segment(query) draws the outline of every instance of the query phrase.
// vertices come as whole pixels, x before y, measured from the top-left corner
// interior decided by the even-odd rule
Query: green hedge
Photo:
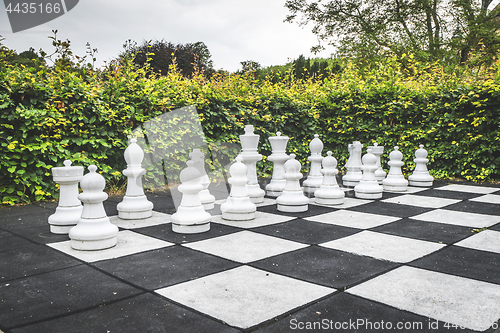
[[[253,124],[260,135],[260,154],[271,155],[268,137],[278,131],[290,137],[288,152],[296,154],[307,170],[308,143],[317,132],[328,150],[332,150],[342,169],[348,157],[347,144],[357,139],[366,145],[376,142],[386,147],[385,162],[388,151],[397,145],[405,156],[404,172],[409,173],[413,166],[413,155],[419,144],[424,144],[429,152],[429,168],[436,177],[455,177],[475,181],[500,180],[500,80],[496,66],[481,74],[466,70],[447,73],[437,66],[426,66],[407,59],[388,58],[384,61],[361,69],[346,61],[342,72],[321,81],[305,81],[286,78],[277,83],[265,81],[253,83],[249,77],[234,75],[217,75],[207,80],[202,74],[187,80],[174,71],[163,77],[152,77],[143,69],[136,69],[128,62],[112,65],[100,71],[78,68],[43,68],[37,72],[34,68],[14,67],[0,62],[0,198],[3,205],[57,197],[57,190],[49,170],[69,158],[77,165],[97,164],[111,187],[123,181],[122,170],[126,167],[123,152],[134,129],[153,118],[183,106],[193,105],[197,107],[209,147],[218,142],[238,143],[245,124]],[[270,175],[272,164],[265,159],[259,165],[262,175]]]

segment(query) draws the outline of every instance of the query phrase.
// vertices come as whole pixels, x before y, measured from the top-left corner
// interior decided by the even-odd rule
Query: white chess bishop
[[[348,145],[349,154],[350,154],[349,158],[345,165],[347,170],[346,174],[342,177],[343,185],[346,186],[353,187],[358,184],[362,177],[361,166],[362,165],[361,161],[361,157],[363,145],[358,141],[354,141],[353,143]]]
[[[205,154],[199,149],[194,149],[189,155],[191,159],[195,163],[194,167],[201,173],[200,182],[203,187],[202,191],[200,191],[200,200],[205,210],[209,210],[214,208],[215,196],[211,195],[208,189],[210,184],[210,180],[206,172],[205,167]]]
[[[117,205],[118,215],[120,219],[141,219],[148,218],[152,216],[153,203],[149,201],[144,193],[142,182],[142,177],[146,172],[146,170],[142,168],[142,162],[144,158],[144,152],[137,143],[136,139],[132,138],[129,145],[124,153],[124,157],[127,163],[127,168],[122,172],[127,178],[127,186],[126,193],[122,201]]]
[[[393,151],[389,155],[389,160],[388,164],[390,167],[389,172],[387,176],[383,181],[383,189],[387,191],[403,192],[407,191],[408,181],[404,177],[401,168],[404,164],[403,160],[403,154],[399,150],[399,149],[396,145]]]
[[[368,149],[366,154],[362,158],[362,178],[359,183],[359,184],[354,187],[355,195],[356,198],[365,199],[378,199],[382,198],[383,191],[383,187],[379,184],[376,178],[375,173],[378,167],[377,164],[377,157],[372,153],[372,149]]]
[[[304,195],[300,185],[300,179],[302,178],[302,174],[300,173],[301,165],[299,161],[295,160],[295,154],[291,154],[289,160],[284,164],[285,172],[284,177],[286,181],[285,188],[281,194],[276,200],[277,204],[277,210],[284,212],[303,212],[308,210],[309,198]]]
[[[194,166],[194,162],[190,159],[187,163],[187,167],[180,172],[180,180],[182,184],[177,188],[182,194],[182,198],[181,203],[177,209],[176,213],[171,216],[172,226],[172,230],[177,233],[181,233],[188,234],[205,232],[209,230],[210,228],[211,215],[207,212],[204,209],[199,196],[199,192],[203,189],[199,179],[201,176],[199,172]]]
[[[429,161],[427,158],[428,152],[424,149],[424,145],[419,145],[419,149],[415,153],[415,157],[414,161],[416,165],[412,175],[410,175],[408,179],[411,186],[426,187],[432,187],[434,178],[430,175],[426,165]]]
[[[262,160],[262,155],[258,153],[257,149],[259,141],[260,136],[254,133],[254,125],[246,125],[244,131],[245,129],[245,134],[240,136],[240,141],[242,149],[241,155],[243,159],[243,163],[247,166],[247,172],[248,182],[247,187],[248,191],[248,195],[253,203],[262,203],[264,200],[265,191],[260,188],[257,177],[256,162]]]
[[[239,221],[250,220],[255,218],[256,209],[256,205],[252,203],[248,195],[246,185],[248,181],[247,174],[247,168],[242,162],[242,158],[240,155],[236,157],[236,162],[231,166],[229,171],[231,176],[228,181],[231,185],[231,189],[230,194],[226,201],[221,206],[222,218],[226,220]]]
[[[94,164],[87,167],[90,172],[84,175],[80,183],[82,190],[78,197],[84,204],[81,217],[76,225],[69,232],[70,244],[73,249],[80,250],[100,250],[109,248],[115,246],[117,243],[118,227],[110,222],[109,218],[106,214],[103,203],[108,197],[107,193],[103,192],[105,185],[105,178],[96,172],[97,168]]]
[[[285,136],[281,136],[282,132],[277,132],[276,135],[268,138],[271,145],[272,150],[272,154],[267,159],[273,162],[273,170],[272,177],[270,183],[266,187],[266,194],[271,197],[276,197],[280,195],[284,189],[286,181],[283,177],[284,173],[284,163],[290,158],[286,153],[286,148],[289,138],[290,137]]]
[[[314,195],[315,191],[321,186],[323,180],[323,176],[321,172],[321,165],[323,158],[321,155],[324,146],[322,142],[319,138],[319,134],[315,134],[309,145],[310,150],[311,154],[308,159],[311,163],[310,171],[308,177],[304,180],[303,184],[303,191],[308,195]]]
[[[386,172],[383,169],[381,163],[381,155],[383,154],[384,150],[384,146],[380,146],[375,142],[373,146],[368,146],[367,149],[372,149],[372,154],[376,155],[377,161],[377,169],[375,172],[375,176],[379,184],[382,184],[383,178],[384,180],[386,176]]]
[[[328,150],[327,156],[323,158],[322,163],[323,168],[320,170],[323,175],[322,185],[314,192],[315,199],[316,204],[332,205],[338,205],[343,204],[344,200],[345,193],[339,187],[336,180],[336,175],[338,174],[337,165],[337,160],[332,156],[332,152]]]
[[[83,207],[81,202],[78,198],[79,191],[78,186],[79,181],[82,179],[84,171],[83,166],[71,166],[72,162],[68,160],[63,161],[64,167],[56,167],[52,168],[53,180],[60,185],[59,196],[59,201],[55,213],[49,216],[48,221],[50,225],[50,232],[57,234],[68,234],[70,229],[76,225],[81,216]]]

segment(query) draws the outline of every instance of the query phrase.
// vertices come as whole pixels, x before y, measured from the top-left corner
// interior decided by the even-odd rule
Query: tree
[[[427,59],[441,59],[445,56],[451,56],[460,61],[464,62],[468,60],[472,52],[487,54],[497,53],[500,48],[500,37],[498,33],[500,29],[500,9],[488,10],[492,0],[330,0],[326,1],[302,0],[286,0],[285,6],[290,12],[285,21],[290,22],[298,21],[301,25],[313,23],[312,33],[316,34],[320,43],[312,48],[313,52],[323,50],[325,42],[336,47],[339,53],[356,56],[361,55],[367,57],[376,56],[388,51],[399,55],[410,52]]]
[[[186,77],[191,77],[193,73],[197,70],[205,74],[209,75],[213,73],[213,63],[210,59],[211,55],[206,45],[202,42],[182,44],[174,44],[165,40],[157,41],[145,41],[139,46],[134,42],[130,40],[124,45],[125,51],[120,54],[120,58],[133,56],[133,61],[136,65],[141,66],[148,64],[153,71],[162,75],[166,75],[169,71],[174,62],[181,74]]]

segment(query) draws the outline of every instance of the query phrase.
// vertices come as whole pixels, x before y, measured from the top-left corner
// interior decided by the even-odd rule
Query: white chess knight
[[[284,189],[286,181],[283,177],[284,173],[284,163],[290,158],[286,153],[286,148],[289,138],[290,137],[285,136],[281,136],[281,132],[277,132],[276,135],[268,138],[271,145],[272,150],[272,154],[267,159],[273,162],[273,170],[272,177],[270,183],[266,187],[266,194],[271,197],[276,197],[280,195]]]
[[[248,191],[248,195],[253,203],[262,203],[264,200],[265,191],[260,188],[257,177],[256,162],[262,159],[262,155],[258,153],[257,149],[259,141],[260,136],[254,133],[254,125],[246,125],[244,131],[245,129],[245,134],[240,136],[240,141],[242,149],[241,155],[243,159],[243,163],[247,166],[247,172],[248,182],[247,187]]]
[[[96,172],[97,168],[94,164],[87,167],[90,172],[84,175],[80,183],[82,191],[78,197],[84,204],[81,217],[76,225],[69,232],[70,244],[73,249],[80,250],[100,250],[109,248],[115,246],[117,243],[118,227],[110,222],[109,218],[106,214],[103,203],[108,197],[107,193],[103,192],[105,185],[105,178]]]
[[[120,219],[144,219],[152,216],[153,203],[149,201],[144,193],[142,182],[142,177],[146,172],[146,170],[142,168],[142,162],[144,158],[144,152],[137,143],[136,139],[132,138],[129,145],[124,153],[124,157],[127,163],[127,168],[122,172],[127,178],[127,186],[126,193],[122,201],[117,205],[118,215]]]
[[[286,181],[285,188],[281,194],[276,200],[277,204],[277,210],[284,212],[303,212],[308,210],[309,198],[304,195],[299,182],[302,177],[301,171],[301,165],[299,161],[295,160],[295,154],[291,154],[289,160],[285,162],[284,169],[285,167],[285,172],[284,177]]]
[[[78,186],[79,181],[82,179],[84,171],[83,166],[71,166],[72,162],[68,160],[63,161],[64,167],[56,167],[52,168],[53,180],[60,185],[59,196],[59,201],[55,213],[49,216],[48,221],[50,225],[50,232],[57,234],[68,234],[70,229],[76,225],[81,216],[83,207],[81,202],[78,198],[79,191]]]
[[[408,181],[404,177],[401,168],[404,164],[403,160],[403,154],[399,150],[399,149],[396,145],[393,151],[389,155],[389,160],[388,164],[390,167],[389,172],[387,176],[383,181],[383,189],[387,191],[403,192],[407,191]]]
[[[205,210],[209,210],[214,208],[215,196],[211,195],[208,189],[210,184],[210,180],[206,172],[205,167],[205,154],[199,149],[194,149],[189,155],[191,159],[195,163],[194,167],[201,173],[200,182],[203,187],[202,191],[200,191],[200,200]]]
[[[372,153],[376,156],[377,160],[377,169],[375,172],[375,176],[379,184],[382,184],[383,178],[384,180],[386,176],[386,172],[382,169],[381,160],[381,154],[382,156],[384,150],[384,146],[380,146],[376,143],[375,142],[373,146],[368,146],[367,149],[372,149]]]
[[[231,166],[229,171],[231,176],[228,181],[231,185],[231,189],[230,194],[226,201],[221,206],[222,218],[226,220],[241,221],[255,219],[256,205],[252,203],[248,195],[246,185],[248,181],[247,175],[247,168],[242,162],[242,158],[239,154],[236,159],[236,162]]]
[[[323,176],[321,172],[321,163],[323,159],[321,155],[324,146],[322,142],[319,138],[319,134],[315,134],[309,145],[310,150],[311,154],[308,159],[311,163],[310,171],[308,177],[304,180],[303,184],[303,191],[309,195],[313,195],[317,189],[321,186],[323,180]]]
[[[434,178],[430,175],[426,165],[429,161],[427,158],[428,152],[424,149],[424,145],[419,145],[419,149],[415,153],[415,157],[414,161],[416,165],[412,175],[410,175],[408,179],[411,186],[426,187],[432,187]]]
[[[337,160],[332,156],[332,152],[328,150],[327,156],[323,158],[322,163],[323,168],[320,170],[323,175],[322,185],[314,192],[315,200],[316,204],[333,205],[338,205],[343,204],[344,200],[345,193],[339,187],[336,180],[336,175],[338,174],[337,165]]]
[[[354,141],[353,143],[348,145],[348,149],[350,154],[349,158],[345,165],[347,170],[346,174],[342,177],[343,185],[353,187],[358,184],[362,177],[361,166],[362,165],[361,161],[361,157],[363,145],[358,141]]]
[[[359,184],[354,187],[355,195],[356,198],[365,199],[378,199],[382,198],[383,191],[383,187],[379,184],[376,178],[375,173],[378,167],[377,164],[377,157],[372,153],[372,149],[368,149],[366,154],[362,158],[362,178],[359,183]]]
[[[182,194],[182,198],[181,203],[177,209],[176,213],[171,216],[172,226],[172,230],[177,233],[183,233],[188,234],[205,232],[209,230],[210,228],[211,215],[205,211],[200,199],[199,193],[203,188],[199,179],[201,176],[199,172],[194,166],[194,162],[190,159],[187,163],[187,167],[180,172],[180,180],[182,184],[177,188]]]

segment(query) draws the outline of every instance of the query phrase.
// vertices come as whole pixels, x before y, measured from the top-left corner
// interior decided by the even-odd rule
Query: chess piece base
[[[152,216],[153,203],[149,202],[144,194],[140,196],[125,196],[122,201],[117,206],[118,214],[119,218],[124,219],[143,219],[148,218]]]
[[[389,185],[383,184],[383,190],[386,191],[399,192],[403,192],[407,191],[407,184],[403,185]]]
[[[410,186],[425,187],[432,187],[433,183],[433,181],[414,181],[410,180],[409,183]]]
[[[211,215],[205,211],[201,205],[196,207],[184,206],[179,206],[177,212],[171,216],[172,226],[172,230],[177,233],[184,233],[188,234],[205,232],[209,230],[210,228]]]
[[[82,204],[77,206],[68,207],[60,206],[57,207],[55,213],[49,216],[48,221],[50,225],[50,229],[51,233],[58,234],[68,234],[70,229],[76,225],[81,217],[83,208]]]
[[[207,222],[198,224],[188,225],[183,225],[172,223],[172,231],[178,233],[186,234],[190,234],[206,232],[210,230],[210,221]]]
[[[355,197],[361,199],[378,199],[382,198],[383,193],[382,192],[376,193],[358,192],[355,192]]]
[[[226,220],[241,221],[247,220],[251,220],[255,218],[256,207],[254,203],[247,197],[229,197],[226,202],[222,204],[220,208],[222,213],[222,218]]]
[[[340,198],[321,198],[317,196],[315,196],[315,202],[316,204],[327,205],[339,205],[343,204],[344,201],[344,197]]]
[[[73,249],[78,250],[90,251],[97,250],[101,250],[113,247],[117,244],[118,227],[110,222],[109,218],[106,215],[106,217],[94,219],[80,219],[75,227],[71,228],[69,235],[71,239],[70,245]]]
[[[289,205],[277,204],[277,210],[283,212],[304,212],[308,210],[308,204],[304,205],[300,205],[294,206]]]

